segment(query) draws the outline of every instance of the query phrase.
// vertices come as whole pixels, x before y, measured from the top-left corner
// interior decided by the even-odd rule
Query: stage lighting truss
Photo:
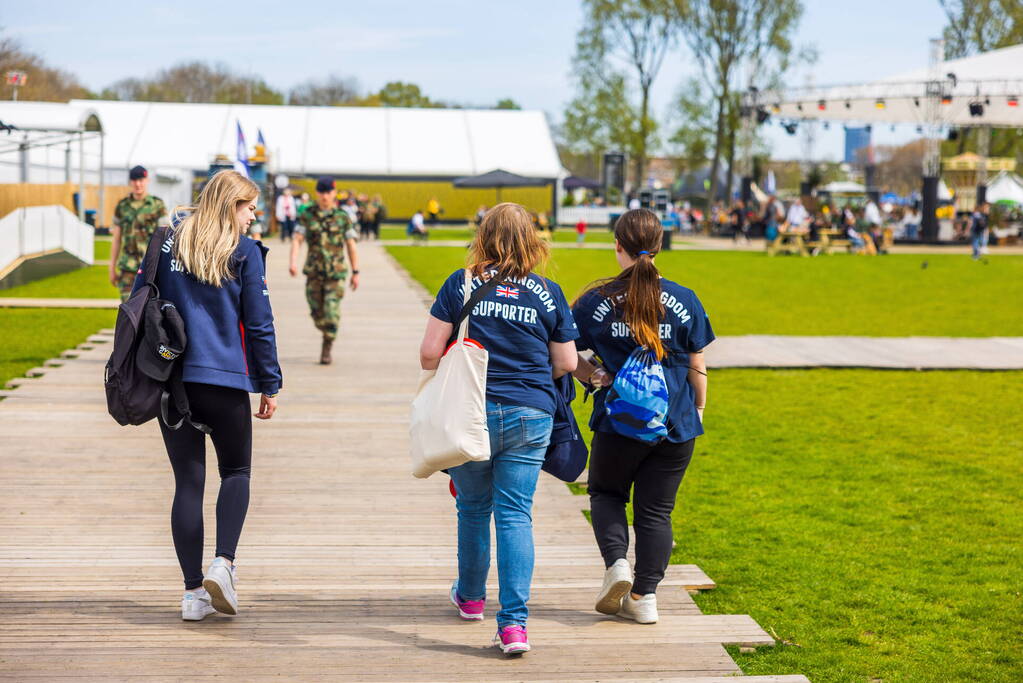
[[[879,110],[882,110],[886,108],[886,104],[884,99],[877,99],[875,102],[875,108]]]
[[[1007,98],[1007,106],[1012,107],[1017,107],[1019,104],[1019,100],[1018,96],[1012,95]]]
[[[969,102],[968,107],[969,113],[971,117],[982,117],[984,114],[984,105],[982,102],[974,100],[974,101]]]

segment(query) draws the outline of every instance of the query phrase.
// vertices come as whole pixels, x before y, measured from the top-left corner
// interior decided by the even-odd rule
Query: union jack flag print
[[[503,285],[498,285],[496,288],[496,293],[497,297],[502,297],[515,299],[519,299],[519,290],[514,287]]]

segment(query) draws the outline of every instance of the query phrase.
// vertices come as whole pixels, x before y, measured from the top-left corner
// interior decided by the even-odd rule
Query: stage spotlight
[[[872,131],[872,125],[870,124],[868,124],[864,126],[864,130],[868,133],[871,133]]]
[[[781,112],[781,104],[779,103],[775,103],[777,104],[772,105],[772,112],[776,114]]]
[[[918,134],[922,134],[924,132],[922,126],[918,126],[916,127],[916,131]]]
[[[829,130],[830,128],[830,124],[828,121],[824,121],[823,124],[823,129],[825,130]]]
[[[948,130],[947,139],[949,141],[954,141],[958,140],[959,134],[957,129],[952,128]]]
[[[969,111],[971,117],[982,117],[984,114],[984,105],[978,101],[974,101],[969,103],[968,107]]]
[[[845,104],[845,108],[847,109],[851,109],[851,103],[850,101],[846,101]]]
[[[920,106],[920,100],[918,97],[914,97],[913,101],[915,106],[918,107]]]
[[[766,109],[762,107],[758,107],[756,110],[756,120],[758,124],[762,124],[766,122],[770,117],[770,113]]]
[[[799,112],[803,111],[803,107],[801,103],[797,103],[797,105],[796,107]]]
[[[785,132],[790,135],[795,135],[797,130],[797,124],[794,122],[790,122],[783,125]]]
[[[817,106],[818,110],[823,111],[826,109],[826,104],[825,100],[819,100],[817,104]]]
[[[875,103],[875,108],[881,110],[885,109],[886,107],[885,101],[882,99],[878,99]]]
[[[1019,100],[1017,96],[1009,96],[1007,100],[1007,105],[1010,107],[1017,107],[1019,103]]]
[[[941,97],[941,104],[946,105],[951,104],[952,102],[952,96],[949,94],[943,94]]]

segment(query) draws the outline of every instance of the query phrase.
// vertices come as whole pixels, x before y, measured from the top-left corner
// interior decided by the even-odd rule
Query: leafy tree
[[[39,56],[25,50],[18,40],[0,35],[0,77],[12,70],[25,72],[27,76],[27,83],[19,88],[18,99],[34,101],[66,101],[73,98],[89,97],[90,93],[73,74],[59,69],[49,67]],[[11,98],[11,87],[4,85],[3,98]]]
[[[946,58],[956,58],[1018,44],[1023,42],[1023,4],[1018,0],[938,0],[945,13],[949,22],[944,31]]]
[[[237,104],[284,104],[283,94],[273,89],[261,78],[236,74],[225,64],[209,64],[199,61],[182,63],[160,71],[155,76],[148,78],[127,78],[116,82],[103,91],[105,95],[115,100]]]
[[[433,101],[423,93],[418,85],[399,81],[386,83],[377,94],[379,106],[390,107],[406,107],[423,108],[444,107],[443,103]]]
[[[288,103],[294,105],[334,106],[351,104],[359,100],[358,82],[355,78],[331,75],[323,80],[310,80],[300,84],[291,89],[288,98]]]
[[[577,93],[566,111],[566,134],[585,133],[581,138],[569,138],[573,143],[588,145],[590,154],[599,154],[603,148],[592,146],[597,141],[621,148],[631,155],[637,184],[642,182],[657,126],[650,112],[650,90],[675,39],[675,15],[667,0],[584,0],[584,22],[577,35],[576,52],[573,62]],[[583,120],[593,115],[616,117],[587,123]],[[638,91],[638,104],[631,96]]]
[[[737,94],[749,85],[774,78],[788,68],[793,46],[791,39],[803,11],[802,0],[672,0],[685,39],[693,56],[700,66],[703,77],[712,97],[715,122],[711,167],[711,180],[708,196],[711,200],[718,194],[718,177],[722,159],[734,157]],[[739,82],[741,72],[749,78],[745,84]]]
[[[691,172],[703,167],[709,157],[714,134],[714,121],[712,115],[712,103],[706,95],[699,79],[692,78],[681,86],[677,93],[670,117],[678,123],[667,141],[678,160],[679,171]]]
[[[521,110],[521,106],[517,103],[511,98],[504,98],[499,100],[494,108],[500,110]]]

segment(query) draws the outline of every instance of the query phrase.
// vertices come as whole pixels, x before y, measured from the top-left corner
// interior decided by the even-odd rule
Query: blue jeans
[[[972,234],[972,250],[974,259],[979,259],[988,244],[988,231],[984,230],[983,232]]]
[[[497,404],[488,401],[486,405],[491,449],[490,461],[466,463],[449,470],[457,492],[456,503],[458,514],[458,559],[459,571],[457,591],[462,600],[476,600],[485,598],[490,559],[490,520],[493,513],[496,530],[500,609],[496,616],[499,629],[511,624],[526,625],[534,558],[531,509],[537,481],[550,439],[554,419],[549,413],[530,407]]]

